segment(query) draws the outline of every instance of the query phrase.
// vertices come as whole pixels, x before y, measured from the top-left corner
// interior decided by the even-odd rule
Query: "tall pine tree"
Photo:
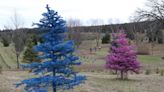
[[[106,63],[106,68],[109,69],[115,70],[118,73],[116,74],[120,73],[121,77],[120,75],[121,79],[123,79],[127,77],[124,75],[127,75],[129,71],[136,72],[134,73],[139,73],[140,66],[140,62],[137,59],[136,51],[134,46],[129,45],[128,40],[127,41],[126,36],[123,30],[119,30],[119,32],[118,33],[114,33],[113,36],[113,40],[111,45],[112,45],[110,49],[111,49],[111,53],[107,56]]]
[[[42,59],[43,62],[39,63],[35,62],[32,63],[27,65],[23,65],[24,68],[28,68],[32,69],[32,72],[38,75],[40,75],[36,78],[32,78],[24,80],[17,84],[17,87],[21,85],[24,85],[27,92],[47,92],[49,87],[51,87],[52,85],[53,92],[56,92],[58,88],[59,89],[68,89],[72,88],[76,85],[80,84],[81,83],[86,79],[85,76],[81,76],[76,72],[72,69],[74,65],[78,65],[82,64],[78,61],[77,61],[79,58],[73,54],[74,50],[74,45],[72,41],[65,41],[65,37],[64,33],[67,32],[67,28],[66,27],[65,22],[58,14],[58,13],[53,10],[50,9],[47,4],[46,10],[47,8],[47,12],[42,14],[44,16],[43,17],[40,21],[40,23],[37,23],[38,27],[42,30],[46,30],[48,32],[43,36],[44,42],[34,47],[36,50],[36,51],[44,53],[38,58]]]

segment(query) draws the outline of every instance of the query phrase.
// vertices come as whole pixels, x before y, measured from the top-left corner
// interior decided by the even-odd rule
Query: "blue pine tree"
[[[22,85],[26,86],[25,87],[24,90],[27,92],[47,92],[49,87],[52,87],[53,91],[54,92],[56,92],[58,88],[59,89],[70,89],[77,85],[81,83],[83,83],[86,78],[85,76],[81,76],[76,72],[73,70],[73,66],[75,65],[79,65],[81,64],[78,57],[73,54],[74,50],[75,50],[74,47],[73,41],[65,41],[65,34],[67,31],[66,24],[64,20],[58,15],[58,13],[53,10],[50,9],[47,4],[46,10],[47,8],[47,12],[42,14],[44,16],[43,17],[40,21],[40,23],[36,23],[40,30],[46,30],[47,34],[43,35],[44,42],[34,47],[35,50],[39,52],[40,52],[44,53],[37,58],[43,59],[41,63],[36,62],[30,63],[32,64],[23,65],[24,68],[27,68],[32,69],[32,72],[39,76],[35,78],[33,78],[27,79],[22,81],[16,85],[18,87]]]

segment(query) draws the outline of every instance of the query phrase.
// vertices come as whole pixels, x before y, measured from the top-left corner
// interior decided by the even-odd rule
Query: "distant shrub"
[[[7,39],[2,39],[2,41],[1,41],[4,47],[8,47],[10,45],[9,41],[5,40]]]
[[[110,42],[110,35],[109,34],[105,34],[105,35],[102,39],[102,44],[106,44]]]
[[[160,58],[163,59],[164,59],[164,57]]]
[[[164,69],[160,70],[160,75],[163,76],[164,76]]]
[[[150,75],[151,71],[150,69],[146,69],[145,74],[146,75]]]
[[[159,68],[156,68],[155,72],[157,73],[155,74],[159,74],[160,71]]]

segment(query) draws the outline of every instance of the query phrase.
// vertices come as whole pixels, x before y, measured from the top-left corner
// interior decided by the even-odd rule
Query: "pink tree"
[[[129,44],[127,38],[126,40],[126,35],[123,30],[119,30],[119,32],[117,33],[115,33],[111,36],[113,36],[113,40],[111,45],[112,45],[110,49],[111,49],[111,52],[108,56],[107,54],[106,63],[105,67],[108,69],[115,70],[118,75],[118,70],[120,73],[121,80],[122,79],[124,79],[128,77],[124,75],[127,75],[129,70],[130,71],[131,71],[135,73],[139,73],[140,66],[140,62],[137,59],[136,50],[134,46],[130,45]]]

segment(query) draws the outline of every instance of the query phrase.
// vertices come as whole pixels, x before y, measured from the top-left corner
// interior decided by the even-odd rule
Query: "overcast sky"
[[[104,23],[108,23],[106,22],[111,21],[111,23],[116,23],[129,22],[129,17],[132,16],[136,9],[144,6],[146,0],[0,0],[0,29],[4,29],[4,25],[12,27],[11,26],[11,18],[14,14],[14,11],[16,11],[20,17],[21,20],[23,20],[25,28],[26,27],[31,27],[32,23],[34,22],[38,22],[41,17],[43,17],[41,15],[45,10],[46,12],[45,8],[46,4],[49,4],[50,7],[55,10],[58,11],[59,15],[66,19],[73,18],[82,20],[84,24],[90,23],[88,21],[88,20],[95,19],[100,19],[104,20]]]

